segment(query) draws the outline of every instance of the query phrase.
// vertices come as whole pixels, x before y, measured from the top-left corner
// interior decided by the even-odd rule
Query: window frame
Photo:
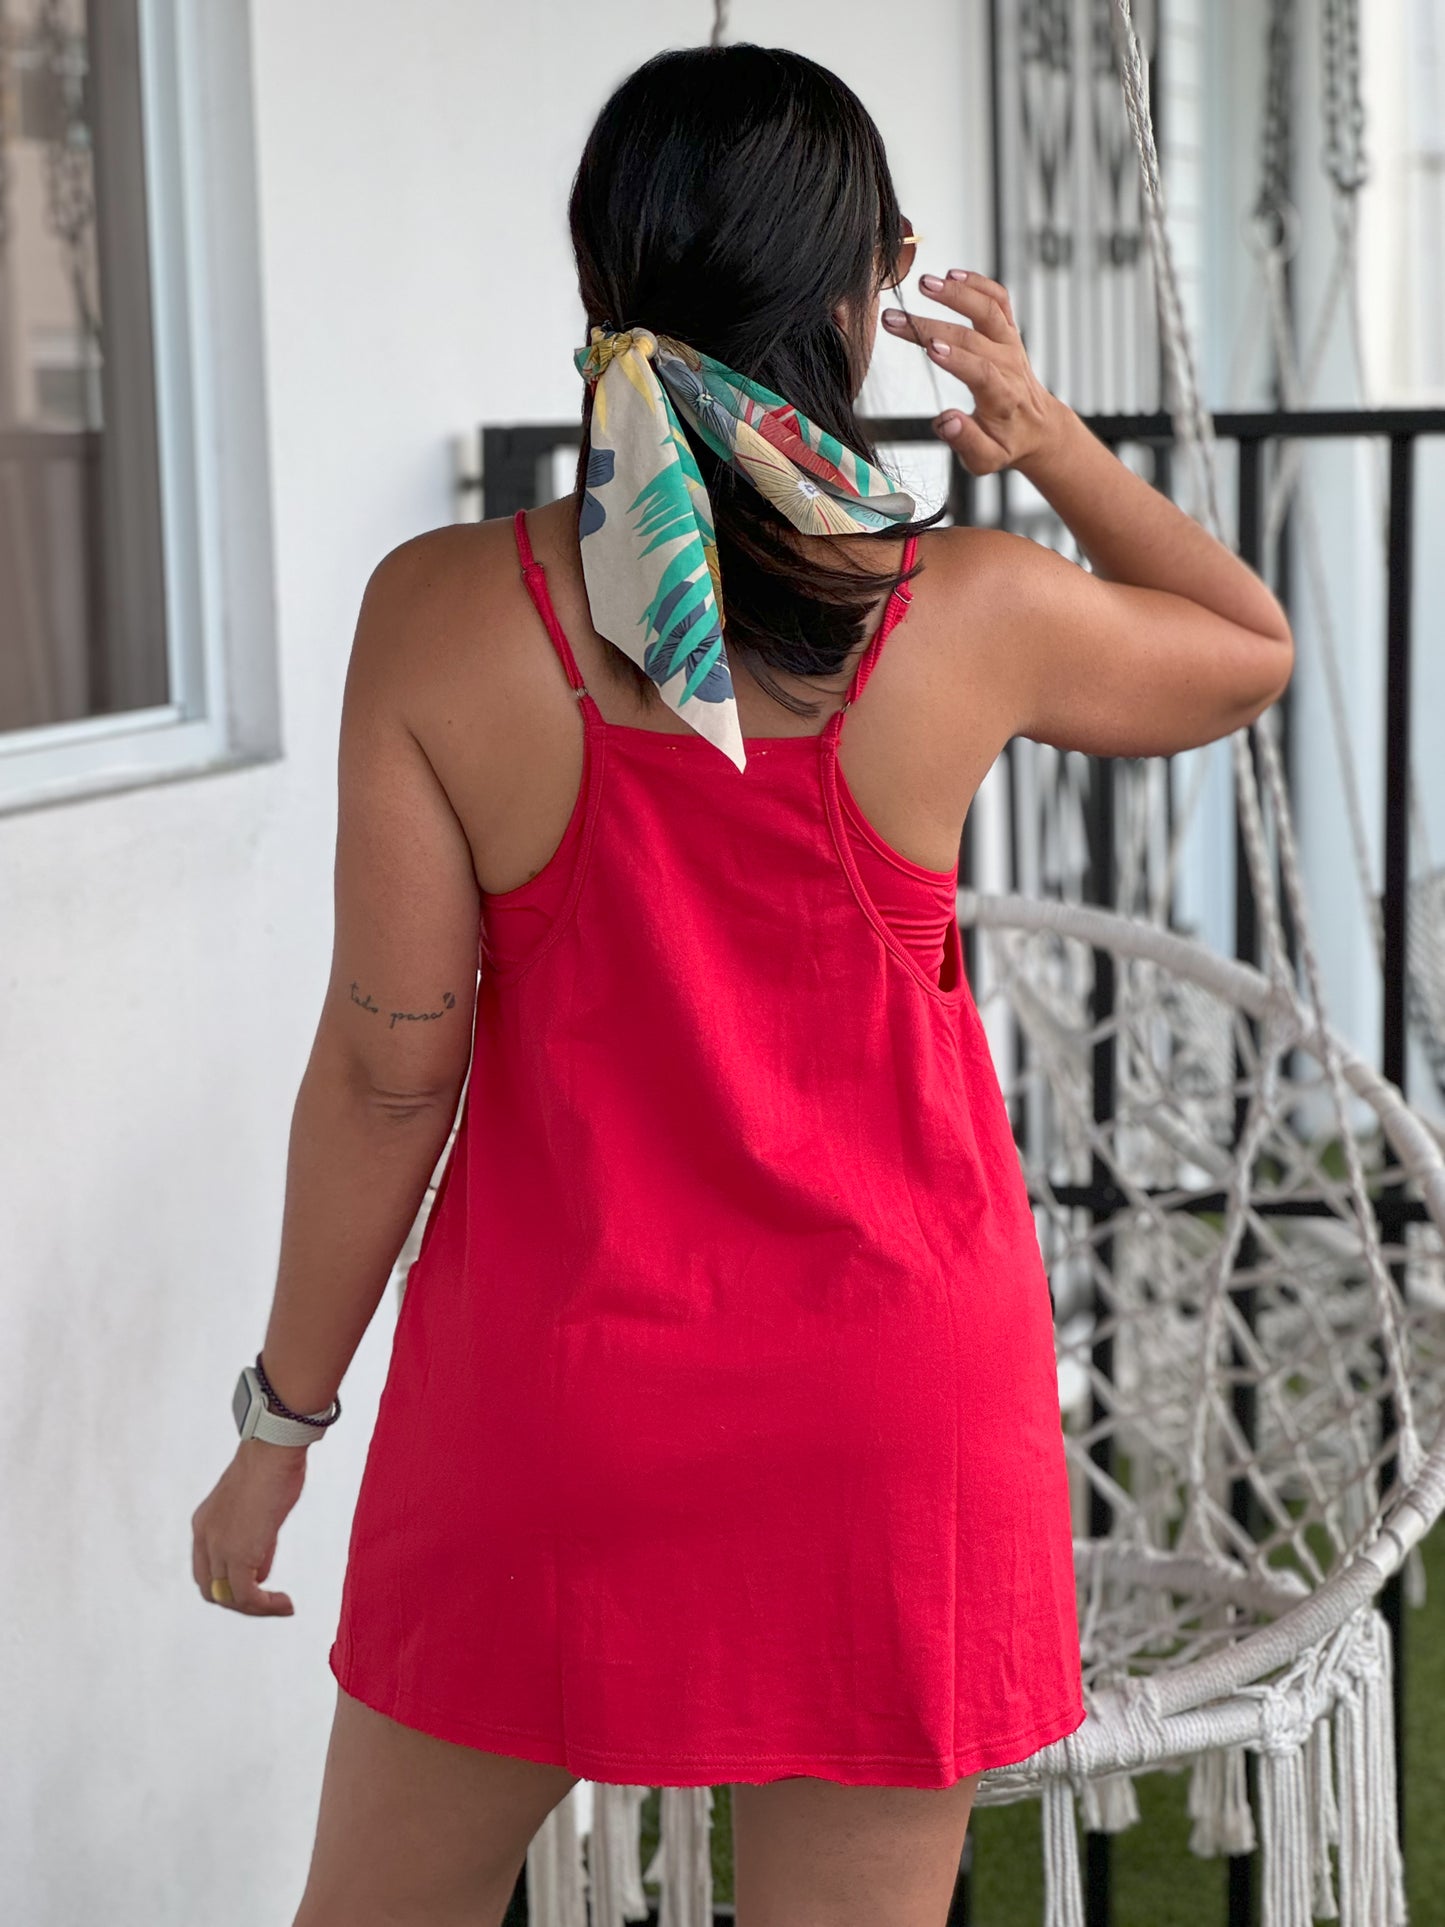
[[[248,0],[210,0],[204,9],[180,0],[136,0],[160,475],[160,506],[170,701],[160,706],[0,733],[0,813],[267,761],[281,754],[279,687]]]

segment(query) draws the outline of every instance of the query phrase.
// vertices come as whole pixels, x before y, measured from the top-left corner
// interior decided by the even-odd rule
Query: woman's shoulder
[[[924,530],[918,537],[912,592],[916,602],[915,613],[930,624],[967,638],[970,657],[992,645],[1007,653],[1028,621],[1027,611],[1033,606],[1040,581],[1050,563],[1056,571],[1061,558],[1031,539],[997,527],[957,525]]]
[[[510,517],[481,522],[438,526],[407,538],[385,553],[373,567],[364,587],[353,655],[362,657],[362,666],[378,674],[412,676],[432,669],[450,674],[460,655],[469,662],[491,650],[492,640],[508,626],[505,620],[526,598]]]
[[[517,707],[528,708],[549,668],[545,653],[528,647],[530,603],[521,570],[510,516],[487,521],[440,526],[410,536],[385,553],[373,568],[363,591],[348,672],[348,684],[403,720],[425,745],[445,737],[457,717],[466,716],[470,730],[487,733],[489,720]]]
[[[1019,570],[1028,568],[1039,544],[1011,531],[988,525],[946,525],[919,532],[916,557],[920,565],[933,568],[942,576],[971,576],[982,582],[1000,576],[1017,575]]]
[[[374,566],[365,588],[365,598],[385,604],[392,615],[433,618],[458,597],[469,605],[475,596],[502,587],[503,581],[519,574],[510,516],[477,523],[459,523],[434,527],[407,538],[385,553]]]

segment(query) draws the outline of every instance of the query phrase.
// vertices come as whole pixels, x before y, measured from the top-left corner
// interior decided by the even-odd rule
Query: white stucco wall
[[[570,352],[579,332],[563,219],[566,188],[587,126],[610,84],[655,49],[705,38],[712,10],[698,0],[607,11],[565,0],[518,8],[491,0],[256,0],[253,33],[285,754],[277,763],[47,808],[0,821],[0,1058],[5,1068],[0,1339],[4,1354],[0,1687],[0,1880],[4,1916],[32,1927],[187,1927],[289,1922],[305,1873],[333,1693],[324,1660],[334,1627],[349,1518],[389,1344],[392,1306],[385,1302],[344,1389],[345,1420],[311,1458],[308,1490],[284,1533],[273,1581],[295,1595],[295,1619],[257,1623],[202,1606],[189,1579],[189,1515],[231,1453],[230,1389],[261,1335],[277,1248],[288,1115],[319,1005],[329,948],[333,762],[342,675],[362,585],[379,556],[412,533],[451,519],[449,437],[472,421],[567,417],[578,402]],[[862,92],[888,139],[902,198],[934,265],[987,265],[985,88],[977,0],[901,0],[882,15],[866,0],[734,0],[731,36],[791,45],[827,61]],[[872,407],[933,409],[922,365],[885,340]]]

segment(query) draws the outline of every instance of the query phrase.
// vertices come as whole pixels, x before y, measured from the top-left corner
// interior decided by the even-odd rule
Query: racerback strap
[[[911,598],[911,583],[904,581],[898,584],[890,596],[880,623],[857,665],[839,714],[857,700],[874,668],[884,643],[908,608]],[[901,568],[905,573],[913,567],[916,554],[917,536],[911,536],[906,544]]]

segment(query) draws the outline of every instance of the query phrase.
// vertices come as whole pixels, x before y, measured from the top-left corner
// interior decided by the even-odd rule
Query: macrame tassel
[[[1335,1710],[1335,1742],[1339,1795],[1339,1916],[1342,1927],[1405,1927],[1407,1917],[1397,1831],[1397,1797],[1394,1764],[1390,1649],[1382,1619],[1372,1610],[1370,1645],[1350,1690],[1341,1695]]]
[[[1395,1767],[1395,1739],[1392,1648],[1387,1624],[1377,1610],[1372,1613],[1380,1665],[1379,1678],[1371,1683],[1375,1702],[1376,1750],[1385,1787],[1383,1848],[1389,1927],[1408,1927],[1409,1913],[1405,1890],[1405,1871],[1399,1843],[1399,1795]]]
[[[1256,1849],[1256,1833],[1249,1798],[1245,1749],[1233,1747],[1198,1754],[1192,1767],[1186,1807],[1193,1824],[1189,1841],[1190,1851],[1200,1857],[1247,1855]]]
[[[1133,1776],[1125,1771],[1085,1780],[1082,1791],[1081,1808],[1082,1825],[1086,1831],[1109,1834],[1121,1833],[1139,1821],[1140,1813]]]
[[[537,1927],[587,1927],[586,1877],[577,1822],[576,1785],[551,1809],[529,1843],[525,1860],[528,1919]]]
[[[593,1812],[588,1852],[590,1927],[621,1927],[624,1922],[646,1918],[650,1908],[644,1891],[640,1852],[640,1811],[650,1789],[645,1786],[625,1786],[599,1782],[593,1785]]]
[[[1041,1795],[1044,1880],[1044,1927],[1084,1927],[1084,1917],[1079,1846],[1072,1790],[1065,1780],[1048,1780]]]
[[[659,1927],[712,1927],[711,1817],[714,1796],[711,1787],[666,1787],[661,1788],[659,1842],[645,1877],[660,1883]]]
[[[1324,1716],[1313,1726],[1307,1745],[1307,1765],[1311,1819],[1311,1846],[1313,1869],[1313,1913],[1318,1920],[1338,1920],[1330,1848],[1339,1840],[1339,1816],[1335,1793],[1330,1720]]]
[[[1264,1750],[1259,1759],[1260,1830],[1262,1838],[1262,1927],[1311,1927],[1312,1873],[1312,1848],[1307,1763],[1303,1745]]]

